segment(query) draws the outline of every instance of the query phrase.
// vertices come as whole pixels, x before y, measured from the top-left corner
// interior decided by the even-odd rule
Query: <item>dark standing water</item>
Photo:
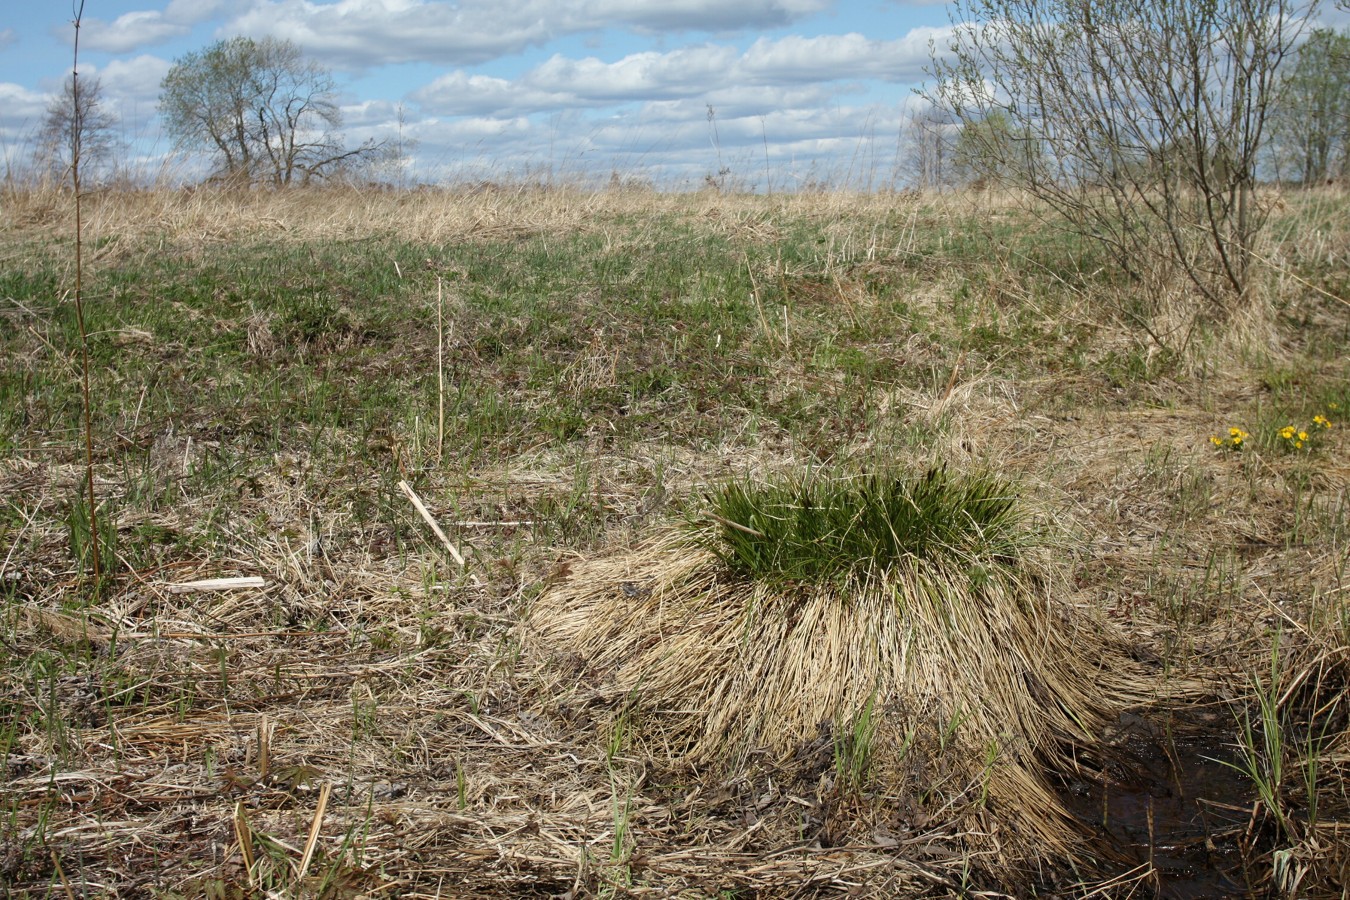
[[[1066,783],[1062,791],[1068,808],[1099,837],[1101,851],[1115,861],[1113,867],[1122,873],[1151,862],[1157,875],[1153,883],[1159,897],[1180,900],[1241,897],[1249,895],[1237,843],[1248,827],[1254,794],[1250,779],[1227,764],[1237,759],[1230,734],[1192,734],[1168,738],[1151,723],[1126,714],[1110,734],[1111,754],[1104,767],[1106,777]]]

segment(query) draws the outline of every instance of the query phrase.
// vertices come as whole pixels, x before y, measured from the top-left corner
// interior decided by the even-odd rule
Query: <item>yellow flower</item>
[[[1217,447],[1221,447],[1224,442],[1220,437],[1211,435],[1210,442]]]
[[[1303,441],[1299,439],[1294,445],[1296,449],[1301,449],[1304,445]]]
[[[1295,429],[1293,425],[1289,425],[1280,430],[1280,436],[1288,441],[1293,438],[1295,433]]]
[[[1308,440],[1308,433],[1304,431],[1298,431],[1298,438],[1301,447],[1302,442]]]
[[[1229,430],[1230,437],[1237,439],[1241,437],[1243,433],[1240,428],[1235,427],[1231,427]]]
[[[1325,429],[1331,429],[1331,422],[1326,417],[1319,415],[1313,416],[1313,423],[1320,426]]]

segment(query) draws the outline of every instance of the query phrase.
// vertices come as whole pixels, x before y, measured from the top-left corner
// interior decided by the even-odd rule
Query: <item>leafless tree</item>
[[[953,14],[957,26],[949,48],[935,48],[933,101],[968,127],[1001,116],[1007,129],[970,131],[971,157],[988,178],[1014,182],[1039,204],[1047,204],[1068,229],[1098,241],[1125,272],[1138,277],[1164,263],[1178,265],[1219,313],[1249,291],[1252,256],[1264,216],[1254,197],[1258,162],[1280,64],[1296,43],[1300,24],[1317,1],[1289,0],[955,0]]]
[[[937,107],[929,106],[910,117],[902,135],[904,150],[904,168],[908,170],[908,179],[914,187],[924,190],[939,188],[953,184],[952,159],[958,129],[949,113]]]
[[[1278,96],[1272,121],[1272,157],[1278,177],[1310,185],[1350,175],[1350,33],[1316,28],[1303,42],[1280,77]]]
[[[95,76],[80,76],[77,92],[74,77],[66,76],[60,93],[51,100],[36,138],[34,150],[35,169],[59,180],[69,173],[73,159],[79,158],[83,177],[86,183],[111,173],[118,153],[117,118],[104,108],[102,82]]]
[[[340,136],[341,112],[336,100],[336,84],[327,69],[304,58],[298,47],[287,40],[238,38],[225,40],[177,60],[163,81],[159,108],[170,134],[185,146],[206,150],[215,157],[218,175],[229,180],[284,186],[309,183],[376,156],[382,149],[372,141],[356,148],[345,147]]]

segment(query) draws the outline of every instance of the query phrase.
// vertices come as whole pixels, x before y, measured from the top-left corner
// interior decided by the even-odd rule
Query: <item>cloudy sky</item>
[[[946,6],[917,0],[206,0],[87,0],[80,34],[81,73],[100,75],[110,110],[119,116],[128,155],[149,172],[173,151],[161,135],[155,114],[160,82],[175,58],[219,39],[239,35],[291,39],[338,77],[348,139],[415,140],[414,174],[421,179],[506,178],[528,173],[605,179],[612,172],[673,187],[696,186],[725,168],[741,187],[793,188],[817,178],[863,187],[889,183],[895,175],[898,145],[916,101],[912,88],[923,80],[931,40],[942,42],[949,26]],[[9,162],[21,158],[50,98],[70,68],[72,14],[68,0],[6,0],[0,19],[0,151]]]

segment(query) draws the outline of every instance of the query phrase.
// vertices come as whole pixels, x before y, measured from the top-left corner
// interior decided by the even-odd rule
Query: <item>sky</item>
[[[943,43],[951,26],[945,5],[918,0],[223,0],[86,0],[80,33],[80,74],[100,77],[107,110],[118,116],[120,137],[132,172],[193,171],[161,133],[156,111],[161,80],[177,58],[231,36],[288,38],[336,77],[348,143],[390,140],[412,150],[398,178],[428,182],[545,178],[607,181],[611,176],[673,188],[700,187],[710,176],[744,189],[800,189],[819,182],[877,188],[903,178],[903,137],[908,119],[924,103],[914,92],[930,62],[930,42]],[[74,16],[69,0],[0,0],[0,155],[10,164],[22,159],[52,97],[70,70]]]

